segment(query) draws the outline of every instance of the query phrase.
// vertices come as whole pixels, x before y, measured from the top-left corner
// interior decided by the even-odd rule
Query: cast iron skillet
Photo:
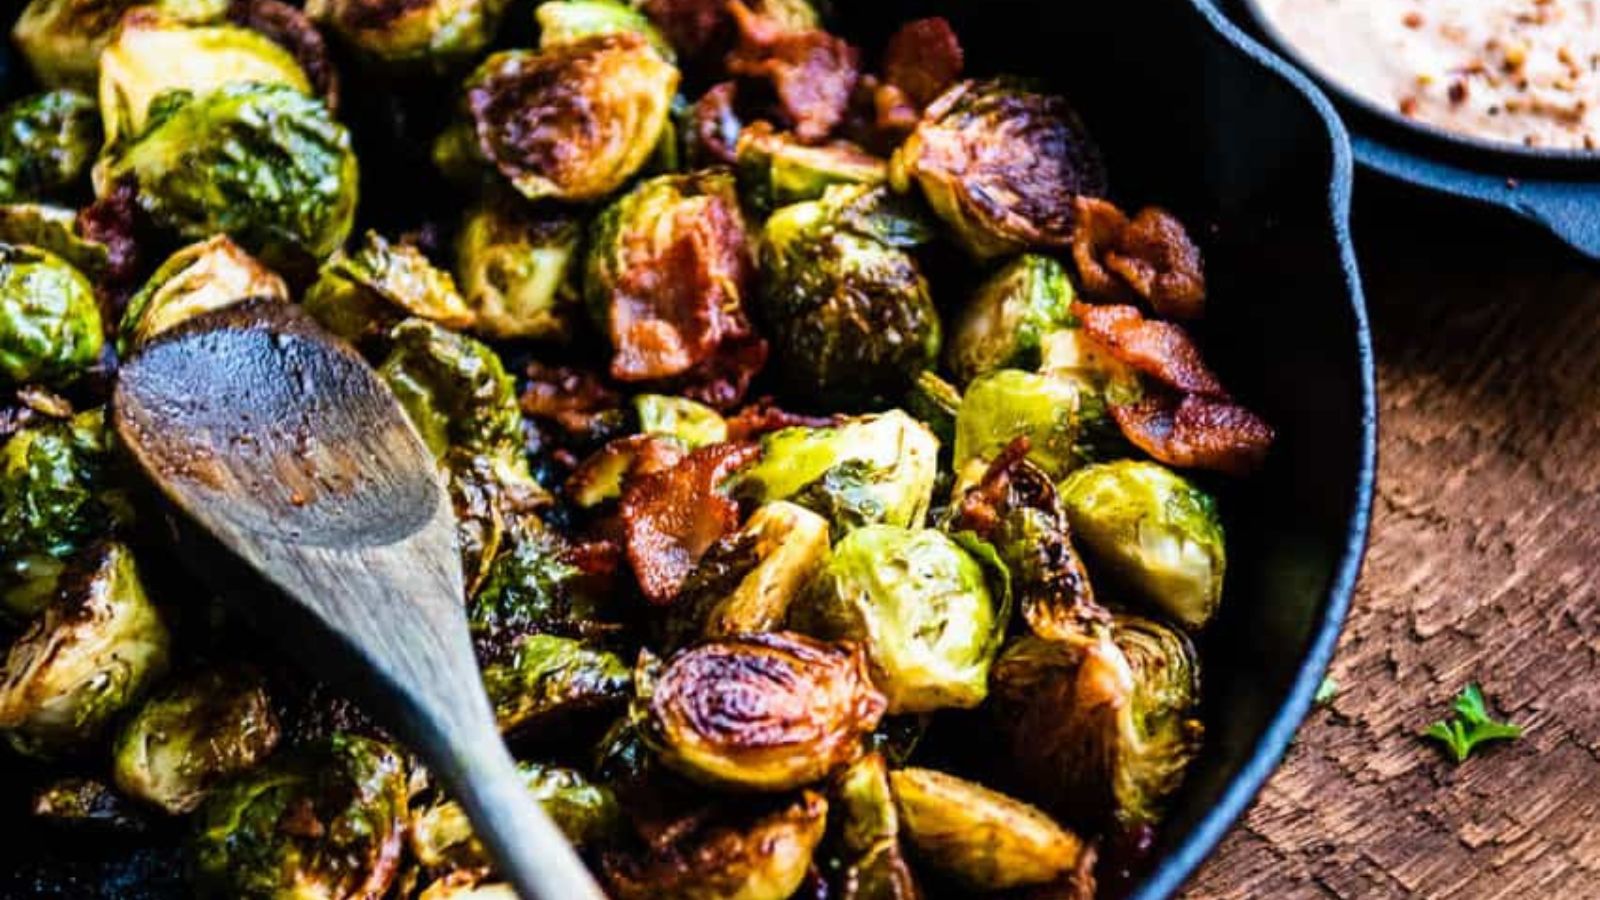
[[[844,4],[844,33],[871,49],[897,21],[938,11],[953,18],[967,43],[973,72],[1016,71],[1039,77],[1072,98],[1107,152],[1116,196],[1127,206],[1156,201],[1177,211],[1203,235],[1215,305],[1202,335],[1226,383],[1279,428],[1280,440],[1266,469],[1247,483],[1223,485],[1231,561],[1223,612],[1204,638],[1206,746],[1139,876],[1124,888],[1140,900],[1168,897],[1183,883],[1247,806],[1278,761],[1312,702],[1348,607],[1366,537],[1374,479],[1376,412],[1373,369],[1366,316],[1347,226],[1352,164],[1348,141],[1329,104],[1306,79],[1242,34],[1205,0],[1130,0],[1093,4],[1014,0]],[[0,898],[158,900],[185,897],[179,834],[160,834],[135,841],[53,834],[22,818],[23,800],[8,774],[0,785]],[[376,226],[394,231],[456,207],[447,188],[424,188],[426,147],[414,136],[361,155],[365,173],[380,185],[396,175],[385,167],[407,166],[407,192],[367,192],[362,213]],[[14,64],[7,91],[29,89]]]
[[[1331,94],[1351,128],[1355,158],[1360,164],[1391,178],[1459,198],[1504,209],[1541,226],[1591,260],[1600,261],[1600,152],[1525,148],[1460,135],[1409,120],[1343,87],[1336,79],[1327,77],[1275,28],[1257,0],[1221,0],[1245,16],[1278,51],[1309,73]]]

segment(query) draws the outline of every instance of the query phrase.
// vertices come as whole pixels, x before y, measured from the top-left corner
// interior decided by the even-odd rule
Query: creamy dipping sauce
[[[1325,78],[1370,101],[1419,122],[1482,139],[1537,148],[1600,150],[1600,0],[1258,0],[1263,13],[1286,41],[1306,57]]]

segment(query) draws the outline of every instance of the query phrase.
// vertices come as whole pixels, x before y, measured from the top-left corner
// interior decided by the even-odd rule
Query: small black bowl
[[[1044,0],[884,0],[876,4],[840,4],[844,33],[871,50],[897,21],[938,12],[953,19],[970,51],[970,71],[1031,74],[1071,98],[1105,149],[1116,197],[1127,207],[1159,202],[1197,227],[1207,254],[1213,309],[1201,332],[1211,358],[1232,390],[1279,428],[1280,440],[1263,472],[1241,483],[1208,482],[1221,491],[1229,533],[1230,570],[1222,614],[1204,638],[1206,746],[1149,855],[1122,890],[1142,900],[1171,896],[1207,856],[1275,768],[1313,700],[1348,608],[1366,540],[1375,468],[1376,407],[1373,364],[1365,309],[1348,231],[1352,165],[1349,143],[1333,109],[1309,81],[1231,25],[1208,0],[1121,0],[1115,3],[1063,3]],[[161,900],[184,896],[177,838],[171,834],[114,843],[41,833],[0,778],[0,825],[10,837],[0,844],[0,896]],[[29,89],[16,64],[7,82],[0,54],[0,95]],[[448,208],[456,198],[407,191],[407,202]]]

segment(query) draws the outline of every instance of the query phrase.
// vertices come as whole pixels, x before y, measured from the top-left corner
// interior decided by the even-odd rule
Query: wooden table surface
[[[1309,717],[1279,772],[1187,891],[1187,898],[1600,898],[1600,391],[1600,266],[1589,266],[1510,223],[1365,179],[1358,180],[1355,225],[1375,337],[1381,404],[1380,470],[1371,541],[1361,582],[1332,670],[1340,688],[1335,700]],[[1457,768],[1416,734],[1446,712],[1452,695],[1475,679],[1505,715],[1528,729],[1521,742],[1498,745]]]

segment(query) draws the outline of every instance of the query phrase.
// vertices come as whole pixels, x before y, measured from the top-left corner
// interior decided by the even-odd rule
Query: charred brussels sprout
[[[893,245],[845,226],[836,213],[860,188],[832,188],[823,199],[785,207],[770,217],[763,231],[760,253],[763,281],[756,310],[775,352],[775,368],[789,390],[801,397],[827,396],[852,405],[871,404],[902,395],[920,371],[933,365],[940,347],[940,323],[925,281],[912,256]]]
[[[1073,323],[1071,312],[1074,290],[1064,268],[1052,258],[1028,253],[1011,261],[985,280],[963,308],[951,332],[946,349],[947,365],[961,385],[999,368],[1036,369],[1042,363],[1041,342],[1047,334]]]
[[[0,384],[66,383],[99,360],[103,344],[100,309],[90,282],[68,263],[50,252],[33,247],[0,244]]]
[[[380,67],[412,71],[448,71],[475,58],[492,40],[509,0],[307,0],[305,11],[312,20],[329,28],[366,60]]]
[[[537,5],[535,15],[540,31],[540,48],[546,48],[570,43],[593,36],[626,33],[641,35],[667,62],[675,62],[675,51],[645,14],[619,0],[548,0]]]
[[[119,790],[175,815],[194,811],[215,783],[255,766],[276,748],[281,733],[261,678],[239,671],[209,670],[165,689],[146,702],[123,728],[115,745],[113,775]]]
[[[581,847],[612,837],[620,823],[621,813],[615,797],[607,787],[593,782],[573,769],[524,762],[518,765],[531,801],[539,803],[572,844]],[[459,803],[442,796],[412,812],[409,827],[409,843],[416,860],[430,870],[479,868],[492,865],[492,859],[475,837],[465,811]]]
[[[153,681],[165,672],[169,658],[169,632],[145,592],[130,551],[123,545],[105,542],[85,552],[62,577],[53,600],[11,648],[0,675],[0,730],[15,750],[28,755],[46,757],[75,750],[102,733],[113,718],[138,700]]]
[[[1221,598],[1226,561],[1223,531],[1214,500],[1178,474],[1154,463],[1125,460],[1088,467],[1072,474],[1061,484],[1061,497],[1074,533],[1093,562],[1138,594],[1148,605],[1193,630],[1203,627],[1213,615]]]
[[[338,254],[321,267],[317,280],[306,293],[304,307],[330,331],[355,343],[383,335],[409,315],[429,320],[451,329],[461,329],[475,321],[450,274],[437,268],[415,247],[390,242],[374,231],[368,231],[362,244],[352,252]]]
[[[351,228],[356,205],[357,165],[346,130],[333,119],[321,102],[285,85],[229,84],[199,97],[173,92],[158,98],[146,129],[105,156],[96,169],[96,188],[103,196],[122,178],[131,176],[138,185],[138,203],[157,224],[193,240],[224,232],[271,263],[324,258],[343,243]]]
[[[788,900],[800,888],[812,864],[813,854],[827,827],[828,802],[819,794],[806,790],[793,799],[781,801],[749,800],[738,811],[723,810],[670,834],[667,839],[633,853],[609,853],[602,858],[602,870],[611,895],[619,900]]]
[[[102,137],[94,102],[87,96],[71,90],[59,90],[24,98],[13,103],[0,113],[0,202],[37,199],[59,194],[75,186],[82,180],[100,147]]]
[[[150,823],[141,810],[106,783],[92,778],[66,777],[50,782],[32,795],[30,812],[35,818],[53,825],[82,831],[120,835],[138,834],[148,830]]]
[[[92,281],[96,281],[106,274],[111,262],[109,246],[98,241],[86,238],[79,233],[77,211],[64,207],[34,203],[12,203],[0,205],[0,244],[5,244],[34,247],[56,255],[69,263]]]
[[[791,612],[790,621],[801,630],[824,638],[858,641],[864,646],[874,681],[889,699],[889,713],[926,712],[946,708],[972,708],[986,697],[989,669],[1003,637],[1006,611],[990,590],[985,569],[956,542],[940,532],[876,525],[853,530],[834,546],[832,557]]]
[[[972,782],[929,769],[909,768],[889,773],[903,832],[918,851],[918,857],[976,891],[991,891],[1052,882],[1072,873],[1085,849],[1084,843],[1036,808]]]
[[[678,84],[678,71],[637,34],[615,34],[592,37],[538,51],[508,51],[491,55],[466,82],[466,102],[471,134],[449,133],[435,152],[447,170],[461,166],[449,156],[464,153],[485,160],[529,200],[595,201],[616,190],[645,164],[667,130],[671,104]]]
[[[230,25],[191,26],[151,9],[141,9],[124,17],[100,58],[98,96],[107,146],[144,132],[152,104],[165,92],[181,90],[199,96],[228,84],[249,82],[282,85],[310,95],[311,84],[295,59],[286,49],[254,30]]]
[[[839,844],[845,858],[845,867],[840,879],[841,893],[846,900],[914,900],[922,895],[901,850],[899,814],[892,793],[887,765],[882,754],[872,753],[862,758],[840,773],[834,783],[835,809],[839,824]]]
[[[700,447],[727,441],[727,423],[714,409],[686,398],[653,394],[641,394],[634,397],[634,405],[639,420],[641,433],[666,436],[677,440],[687,449],[694,450]]]
[[[291,897],[349,900],[384,896],[398,871],[406,812],[406,772],[398,753],[378,741],[340,734],[286,756],[282,756],[212,791],[199,810],[194,846],[197,885],[202,896],[262,900]]]
[[[135,351],[161,333],[203,313],[225,308],[249,299],[270,299],[286,302],[290,299],[288,288],[280,277],[244,251],[224,234],[186,247],[168,258],[129,301],[121,322],[118,341],[119,352],[125,356]]]
[[[887,166],[884,160],[871,155],[856,145],[841,141],[815,146],[802,143],[791,134],[776,132],[767,122],[759,121],[743,128],[735,150],[741,190],[751,207],[763,213],[785,205],[822,198],[828,187],[838,184],[882,185],[887,179]]]
[[[891,160],[891,178],[900,191],[917,183],[936,213],[949,225],[955,238],[974,256],[984,261],[1030,248],[1065,246],[1070,241],[1075,196],[1102,196],[1106,190],[1106,177],[1101,156],[1074,112],[1061,97],[1035,93],[1013,80],[961,81],[926,108],[920,123]]]
[[[965,390],[955,423],[954,461],[958,472],[974,460],[990,461],[1019,436],[1029,439],[1028,459],[1056,479],[1107,454],[1118,432],[1102,394],[1087,380],[1061,372],[1035,373],[1003,368],[977,378]]]
[[[511,732],[528,725],[576,713],[616,706],[624,702],[632,686],[632,671],[617,654],[591,646],[582,640],[538,633],[523,639],[481,666],[483,681],[502,732]]]
[[[847,419],[831,427],[791,427],[767,434],[761,441],[761,460],[738,476],[737,495],[759,502],[787,499],[822,515],[830,521],[836,536],[859,526],[876,523],[908,527],[920,525],[926,516],[937,474],[938,441],[926,427],[898,409],[883,414]]]
[[[472,329],[493,338],[567,339],[581,311],[578,281],[584,227],[577,219],[557,213],[532,213],[509,202],[492,200],[479,203],[468,210],[455,244],[457,283],[473,318]]]
[[[134,7],[145,6],[187,22],[204,22],[223,17],[231,0],[63,0],[30,0],[15,22],[11,37],[38,79],[48,87],[93,88],[101,52],[124,13]]]
[[[1156,823],[1198,750],[1203,729],[1194,717],[1199,697],[1199,664],[1192,645],[1180,631],[1143,618],[1119,616],[1108,636],[1077,646],[1030,636],[1018,640],[1003,653],[994,668],[994,717],[1004,738],[1011,779],[1033,799],[1083,827],[1098,829],[1112,823],[1124,827]]]
[[[502,453],[521,445],[521,419],[513,382],[491,347],[418,318],[402,322],[391,332],[392,350],[378,370],[395,394],[426,443],[441,459],[452,447],[478,453]]]
[[[668,766],[696,781],[737,790],[784,791],[817,781],[861,754],[863,738],[875,728],[884,711],[884,697],[873,687],[859,648],[825,644],[801,636],[779,632],[714,640],[675,656],[658,676],[640,678],[636,717],[644,723],[644,737]]]

